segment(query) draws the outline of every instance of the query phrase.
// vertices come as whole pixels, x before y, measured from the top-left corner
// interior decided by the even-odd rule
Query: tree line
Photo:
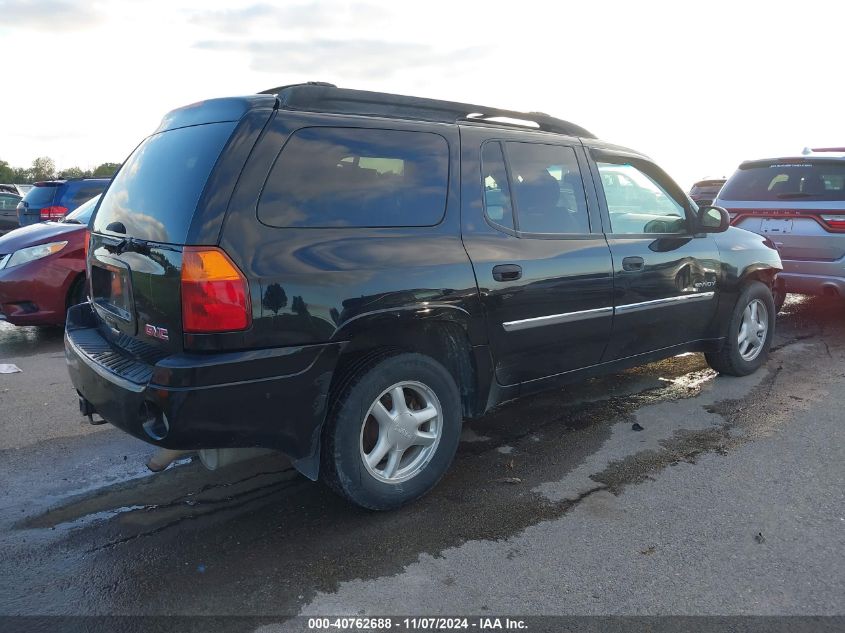
[[[108,178],[112,177],[119,167],[119,163],[105,162],[92,169],[84,169],[75,166],[58,171],[52,158],[44,156],[34,159],[30,167],[13,167],[6,161],[0,159],[0,183],[30,184],[39,181],[59,179],[95,177],[103,177]]]

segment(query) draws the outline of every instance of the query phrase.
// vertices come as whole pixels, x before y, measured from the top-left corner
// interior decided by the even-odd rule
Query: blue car
[[[89,199],[102,193],[111,180],[106,178],[80,178],[74,179],[36,182],[17,205],[17,218],[20,226],[25,226],[48,220],[59,221],[70,211],[76,208]]]

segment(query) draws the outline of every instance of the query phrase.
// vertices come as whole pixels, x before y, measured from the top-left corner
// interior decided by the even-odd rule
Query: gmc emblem
[[[146,335],[151,337],[161,339],[159,340],[169,341],[168,329],[164,328],[158,327],[148,324],[146,324],[144,330]]]

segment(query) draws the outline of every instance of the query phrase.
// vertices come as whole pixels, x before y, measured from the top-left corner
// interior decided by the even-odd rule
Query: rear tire
[[[335,401],[324,430],[321,457],[321,479],[339,495],[360,506],[374,510],[393,509],[417,499],[434,487],[449,467],[458,446],[462,420],[459,390],[450,373],[438,362],[427,356],[414,353],[400,353],[372,363],[349,381]]]
[[[744,376],[753,373],[766,361],[774,332],[775,320],[775,305],[771,290],[762,283],[754,281],[747,285],[741,294],[732,313],[725,342],[720,352],[704,354],[708,364],[719,373],[734,376]]]

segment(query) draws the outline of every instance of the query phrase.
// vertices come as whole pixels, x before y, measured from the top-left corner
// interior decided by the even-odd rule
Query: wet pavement
[[[439,486],[418,503],[388,514],[357,510],[294,472],[285,459],[271,455],[209,473],[190,455],[156,476],[143,467],[154,449],[106,425],[94,427],[82,422],[64,366],[60,331],[0,325],[0,363],[16,363],[22,373],[0,375],[0,614],[261,615],[279,619],[298,614],[592,613],[841,614],[845,587],[845,440],[841,412],[845,406],[845,306],[835,299],[791,299],[779,319],[774,351],[764,370],[742,379],[715,376],[699,354],[689,354],[508,404],[465,425],[459,456]]]

